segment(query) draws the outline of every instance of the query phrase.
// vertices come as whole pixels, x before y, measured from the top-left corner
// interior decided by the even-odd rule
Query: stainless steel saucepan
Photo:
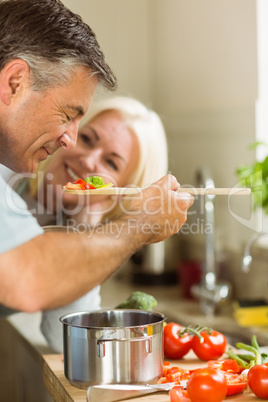
[[[163,346],[163,323],[166,317],[161,313],[139,310],[114,309],[116,310],[101,310],[68,314],[60,318],[63,324],[64,340],[64,368],[66,377],[72,385],[82,388],[87,388],[92,385],[107,384],[147,384],[154,383],[162,376],[164,355]]]

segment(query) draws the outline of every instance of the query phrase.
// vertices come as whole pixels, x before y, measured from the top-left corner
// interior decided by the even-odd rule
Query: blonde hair
[[[139,143],[139,160],[136,168],[129,180],[129,184],[133,184],[139,187],[144,187],[159,179],[167,173],[168,165],[168,156],[166,136],[164,128],[160,118],[154,111],[150,110],[140,102],[130,97],[117,96],[104,99],[92,104],[90,111],[86,115],[81,122],[79,129],[84,127],[98,115],[108,110],[114,110],[119,112],[128,128],[135,133]]]

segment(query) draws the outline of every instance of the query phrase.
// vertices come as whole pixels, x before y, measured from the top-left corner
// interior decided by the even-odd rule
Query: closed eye
[[[72,119],[71,118],[68,114],[65,113],[65,116],[66,120],[68,123],[71,122]]]
[[[91,138],[85,134],[80,134],[80,138],[82,142],[88,146],[92,147],[93,146],[93,142]]]
[[[107,159],[107,162],[108,164],[113,170],[118,171],[118,167],[116,163],[111,159]]]

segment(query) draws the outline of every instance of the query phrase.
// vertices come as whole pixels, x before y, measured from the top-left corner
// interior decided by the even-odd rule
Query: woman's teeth
[[[79,178],[73,171],[70,167],[67,167],[67,172],[74,181],[78,180]]]

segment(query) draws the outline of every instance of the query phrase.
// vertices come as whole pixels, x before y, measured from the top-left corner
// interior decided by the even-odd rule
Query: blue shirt
[[[4,167],[0,164],[0,238],[0,254],[17,247],[43,233],[43,229],[39,225],[37,221],[27,209],[27,204],[22,199],[7,183],[3,178],[4,174],[3,173]]]

